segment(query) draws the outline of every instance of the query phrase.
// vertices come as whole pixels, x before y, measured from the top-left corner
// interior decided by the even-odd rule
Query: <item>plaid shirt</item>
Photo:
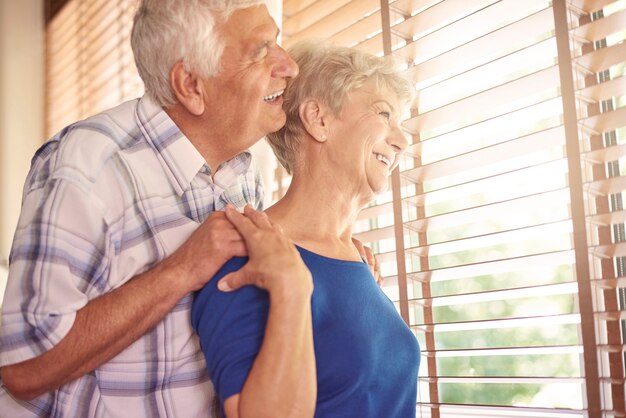
[[[222,210],[228,202],[240,207],[248,202],[260,209],[263,194],[258,171],[252,165],[252,157],[247,151],[221,165],[213,176],[204,159],[163,110],[145,96],[65,128],[41,148],[35,156],[25,185],[21,213],[12,248],[8,283],[2,308],[0,336],[0,366],[16,363],[38,356],[55,346],[71,328],[77,311],[93,299],[118,287],[156,264],[174,251],[212,211]],[[211,415],[213,391],[199,346],[190,324],[191,295],[188,295],[153,329],[109,362],[75,381],[30,402],[16,402],[0,384],[0,415],[8,417],[195,417]]]

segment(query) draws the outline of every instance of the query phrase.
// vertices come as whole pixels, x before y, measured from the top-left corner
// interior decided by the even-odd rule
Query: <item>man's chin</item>
[[[275,118],[270,125],[266,135],[270,133],[272,133],[276,132],[282,128],[285,125],[286,121],[286,114],[285,116],[284,112],[280,118]]]

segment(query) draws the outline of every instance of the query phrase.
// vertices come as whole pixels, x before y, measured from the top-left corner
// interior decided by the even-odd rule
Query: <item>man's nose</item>
[[[277,46],[276,55],[276,61],[275,65],[273,69],[273,77],[289,78],[293,78],[297,76],[299,71],[298,65],[296,63],[281,46]]]

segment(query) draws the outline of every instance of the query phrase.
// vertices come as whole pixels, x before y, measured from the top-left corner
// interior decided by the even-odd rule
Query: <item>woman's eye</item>
[[[379,115],[383,116],[383,117],[388,120],[392,117],[391,116],[390,112],[385,111],[381,111],[380,113],[379,111]]]

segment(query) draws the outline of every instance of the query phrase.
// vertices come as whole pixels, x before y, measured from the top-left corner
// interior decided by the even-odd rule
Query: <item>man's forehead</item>
[[[265,5],[266,1],[258,1],[254,5],[255,1],[235,0],[204,0],[204,1],[208,7],[217,11],[222,11],[226,10],[230,8],[242,8],[255,6],[261,5]]]
[[[262,33],[265,37],[269,34],[277,37],[280,31],[274,20],[269,14],[265,6],[263,5],[258,5],[236,10],[233,14],[232,13],[223,25],[226,30],[239,34],[246,33],[252,34],[257,33]]]

